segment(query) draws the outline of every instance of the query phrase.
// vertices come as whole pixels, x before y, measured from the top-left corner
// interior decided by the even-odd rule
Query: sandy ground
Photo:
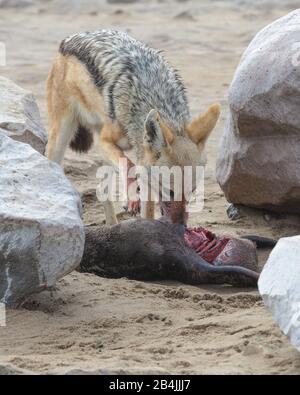
[[[120,372],[219,373],[300,374],[300,356],[272,322],[270,314],[266,311],[256,290],[236,289],[224,286],[207,286],[195,287],[174,283],[141,283],[125,279],[112,280],[74,273],[61,280],[54,292],[44,292],[26,303],[22,309],[8,312],[8,326],[0,329],[0,365],[11,365],[10,370],[22,369],[38,372]],[[215,166],[217,150],[227,112],[227,90],[241,54],[256,32],[268,23],[297,7],[297,2],[251,1],[137,1],[127,5],[120,1],[74,1],[36,1],[33,7],[18,9],[0,9],[0,38],[7,46],[7,67],[0,68],[0,73],[35,93],[40,105],[42,116],[46,123],[44,84],[51,62],[61,39],[74,32],[102,27],[112,27],[128,31],[134,36],[164,50],[167,58],[180,70],[188,89],[192,111],[195,115],[213,102],[220,101],[223,107],[222,117],[208,145],[208,164],[206,174],[205,205],[204,211],[191,217],[191,225],[200,224],[216,232],[240,235],[252,233],[274,237],[299,234],[300,226],[299,218],[247,210],[239,221],[231,222],[226,215],[227,203],[215,180]],[[66,172],[83,196],[85,224],[100,223],[104,220],[102,207],[95,197],[96,171],[102,160],[95,149],[87,155],[77,157],[69,152],[65,162]],[[268,251],[260,254],[261,267],[268,255]],[[0,366],[0,374],[9,370]]]

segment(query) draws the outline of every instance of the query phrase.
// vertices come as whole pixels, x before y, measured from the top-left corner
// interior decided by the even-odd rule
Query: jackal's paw
[[[141,204],[140,200],[133,201],[129,200],[124,208],[131,216],[135,216],[140,213],[141,208]]]

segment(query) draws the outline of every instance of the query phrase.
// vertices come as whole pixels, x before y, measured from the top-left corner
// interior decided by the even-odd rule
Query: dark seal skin
[[[174,280],[193,285],[210,283],[217,284],[229,284],[235,286],[245,287],[250,286],[255,288],[259,277],[258,273],[245,267],[228,265],[222,266],[213,266],[205,261],[192,249],[186,244],[183,237],[184,229],[183,225],[175,225],[163,220],[132,219],[124,221],[116,225],[110,226],[92,226],[86,228],[86,239],[84,255],[79,270],[83,272],[93,273],[102,277],[113,278],[119,278],[124,277],[135,280],[145,281]]]

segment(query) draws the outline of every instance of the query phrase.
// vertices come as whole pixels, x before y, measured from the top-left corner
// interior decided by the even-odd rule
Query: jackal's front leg
[[[137,190],[138,188],[137,180],[135,175],[132,175],[132,169],[134,165],[125,155],[122,149],[117,145],[120,139],[124,138],[124,134],[120,127],[117,124],[107,121],[104,125],[101,131],[100,138],[100,145],[102,150],[109,161],[110,161],[118,168],[121,160],[124,165],[126,166],[122,166],[121,175],[125,181],[126,189],[126,193],[128,200],[127,207],[127,211],[132,215],[137,215],[140,211],[140,202]],[[112,219],[112,212],[111,214],[112,206],[106,205],[106,217],[108,216]]]
[[[141,204],[141,217],[145,219],[154,219],[155,215],[155,204],[153,201],[149,200],[150,201],[142,201]]]
[[[127,199],[126,205],[124,207],[125,209],[130,215],[135,216],[140,213],[140,209],[141,205],[139,193],[139,187],[137,178],[135,172],[134,173],[135,166],[129,159],[125,157],[124,162],[125,166],[122,170],[122,176],[126,186],[125,191]]]

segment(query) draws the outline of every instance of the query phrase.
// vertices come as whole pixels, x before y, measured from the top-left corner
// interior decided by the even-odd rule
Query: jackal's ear
[[[215,104],[210,106],[206,112],[195,119],[189,124],[187,128],[187,132],[191,140],[201,148],[203,148],[209,136],[213,130],[219,118],[221,110],[221,106],[219,104]]]
[[[162,121],[160,116],[158,112],[153,109],[148,115],[145,122],[145,126],[144,143],[148,145],[149,148],[156,152],[160,152],[162,148],[166,147],[172,143],[175,137],[173,133],[169,127]]]

